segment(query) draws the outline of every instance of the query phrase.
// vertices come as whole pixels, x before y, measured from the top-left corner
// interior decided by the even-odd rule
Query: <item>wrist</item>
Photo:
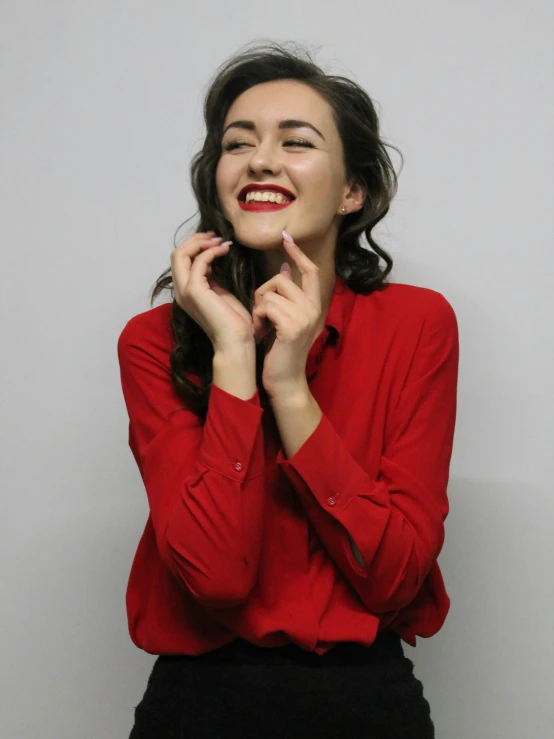
[[[308,385],[306,381],[282,386],[269,390],[265,389],[269,399],[272,404],[281,406],[300,407],[305,406],[309,401],[312,396]]]
[[[238,342],[225,347],[222,346],[214,348],[213,360],[214,364],[222,365],[244,361],[255,360],[256,354],[256,348],[254,340],[243,343]]]
[[[256,392],[256,360],[255,349],[239,345],[223,350],[218,350],[214,355],[212,363],[212,383],[228,393],[244,400],[250,400]]]

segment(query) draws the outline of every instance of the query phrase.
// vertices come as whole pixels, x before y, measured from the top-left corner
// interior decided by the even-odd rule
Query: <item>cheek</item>
[[[216,188],[219,198],[223,193],[224,173],[220,162],[216,167],[215,178]]]
[[[224,216],[227,217],[228,213],[228,200],[229,196],[228,175],[225,167],[218,164],[215,174],[215,179],[216,191],[221,210]]]
[[[299,164],[295,171],[294,177],[301,191],[311,200],[317,199],[320,203],[333,196],[334,188],[333,179],[333,174],[328,165],[322,161],[312,161]]]
[[[216,188],[219,200],[221,204],[225,203],[229,203],[230,198],[234,197],[237,187],[237,176],[232,166],[225,160],[220,160],[216,168],[215,179]]]

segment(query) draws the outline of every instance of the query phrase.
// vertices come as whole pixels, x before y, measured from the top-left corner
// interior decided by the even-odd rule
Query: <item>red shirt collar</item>
[[[315,375],[326,346],[333,346],[338,357],[340,355],[345,331],[351,315],[356,295],[347,285],[341,276],[337,275],[331,299],[325,320],[325,326],[311,347],[308,355],[306,367],[306,375],[309,381]]]

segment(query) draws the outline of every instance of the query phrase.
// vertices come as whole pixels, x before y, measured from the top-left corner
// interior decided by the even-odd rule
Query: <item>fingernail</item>
[[[234,242],[230,241],[226,241],[220,244],[220,246],[223,246],[230,245]]]
[[[293,242],[293,239],[287,231],[283,229],[282,232],[282,234],[285,240],[289,242]]]
[[[291,268],[288,262],[285,261],[281,266],[281,270],[288,270],[290,273],[291,269]]]

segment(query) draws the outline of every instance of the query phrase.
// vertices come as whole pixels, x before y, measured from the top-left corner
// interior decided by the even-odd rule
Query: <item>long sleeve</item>
[[[191,410],[184,407],[171,382],[168,347],[154,335],[150,335],[132,318],[121,332],[117,346],[122,388],[129,419],[129,445],[139,468],[146,492],[158,550],[163,561],[180,583],[201,604],[216,609],[244,602],[256,581],[264,510],[264,449],[261,406],[258,391],[247,402],[213,385],[205,425]]]
[[[292,458],[286,459],[281,448],[276,460],[290,480],[327,551],[367,608],[376,614],[398,611],[408,605],[417,595],[439,554],[444,540],[444,521],[448,512],[447,487],[455,427],[459,349],[457,320],[451,305],[441,296],[426,313],[402,388],[389,415],[377,479],[373,479],[351,454],[325,413],[314,432]],[[361,567],[354,558],[347,531],[360,550],[365,566]]]

